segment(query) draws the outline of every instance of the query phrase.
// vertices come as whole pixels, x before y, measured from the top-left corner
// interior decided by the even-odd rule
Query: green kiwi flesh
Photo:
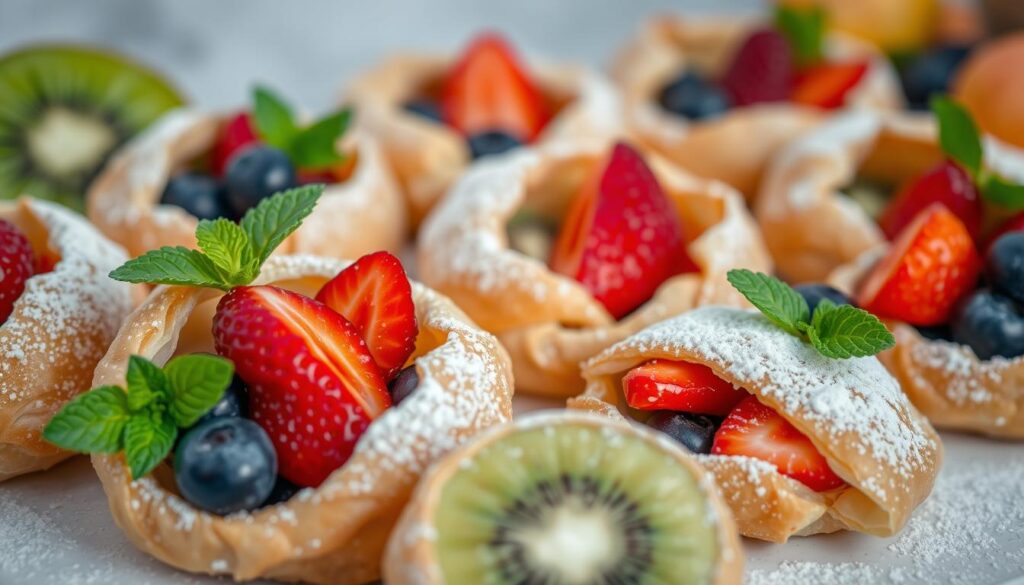
[[[719,545],[714,511],[698,478],[676,460],[668,448],[615,428],[565,422],[548,426],[522,428],[496,440],[465,461],[442,488],[435,517],[437,556],[445,582],[487,585],[578,585],[601,584],[638,585],[702,584],[714,581]]]
[[[99,171],[114,150],[166,112],[184,103],[175,89],[154,73],[119,56],[91,49],[68,46],[37,46],[0,56],[0,198],[8,199],[24,194],[56,201],[80,210],[88,184]]]

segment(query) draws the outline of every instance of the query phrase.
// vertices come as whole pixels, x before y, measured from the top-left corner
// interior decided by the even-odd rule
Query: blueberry
[[[268,506],[287,501],[301,489],[300,487],[279,475],[270,494],[263,505]]]
[[[647,420],[647,425],[654,429],[669,435],[693,453],[705,454],[710,453],[715,433],[721,423],[720,419],[703,415],[670,411],[658,411]]]
[[[266,198],[280,191],[297,186],[297,177],[296,170],[286,154],[278,149],[266,146],[253,146],[245,149],[231,158],[226,172],[227,200],[234,213],[240,216]]]
[[[248,417],[248,393],[244,382],[236,375],[220,400],[205,414],[197,421],[196,426],[210,420],[218,418],[235,417]]]
[[[193,428],[184,435],[175,452],[175,469],[177,485],[184,498],[201,509],[223,515],[243,510],[254,509],[266,501],[274,486],[277,474],[277,457],[269,438],[262,428],[253,421],[240,418],[220,418],[208,421]]]
[[[170,179],[166,185],[160,203],[178,206],[200,219],[216,219],[220,217],[230,217],[230,212],[224,200],[224,192],[215,180],[208,176],[196,173],[184,173]]]
[[[934,341],[953,341],[953,335],[951,327],[946,324],[942,325],[928,326],[915,326],[919,334],[926,339]]]
[[[473,135],[468,138],[468,143],[473,160],[485,156],[500,154],[522,145],[522,141],[510,134],[497,130],[492,130],[483,132]]]
[[[665,110],[690,119],[703,119],[717,116],[728,110],[732,105],[731,100],[723,89],[693,72],[685,72],[683,75],[667,84],[661,91],[658,97],[658,101]]]
[[[955,342],[970,346],[980,359],[985,360],[998,356],[1013,358],[1024,354],[1024,312],[1010,299],[987,289],[980,289],[962,302],[955,313],[952,326]]]
[[[837,305],[853,305],[852,301],[845,294],[830,286],[816,283],[817,284],[805,284],[794,287],[795,290],[804,297],[810,309],[812,316],[814,311],[822,299],[827,299]]]
[[[393,404],[398,404],[407,398],[419,386],[419,378],[415,366],[409,366],[401,371],[389,385],[389,391],[391,395]]]
[[[986,256],[985,274],[988,281],[997,291],[1024,305],[1024,231],[1016,231],[1002,236],[992,244]]]
[[[906,63],[900,73],[902,85],[909,104],[914,109],[928,109],[930,97],[948,93],[950,84],[959,66],[969,53],[969,48],[964,46],[940,46],[921,53]]]
[[[442,123],[442,115],[439,106],[435,101],[424,98],[419,98],[409,101],[404,105],[404,109],[409,112],[420,116],[434,122]]]

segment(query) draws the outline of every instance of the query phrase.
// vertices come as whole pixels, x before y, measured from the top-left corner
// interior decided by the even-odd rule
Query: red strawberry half
[[[905,227],[912,223],[921,212],[933,204],[940,203],[958,217],[972,237],[976,239],[980,233],[982,221],[982,200],[970,176],[958,165],[951,161],[944,161],[929,171],[906,184],[886,208],[879,220],[880,227],[889,239],[895,239]]]
[[[0,324],[12,314],[15,303],[24,291],[27,280],[34,274],[35,264],[34,254],[29,242],[23,233],[13,224],[5,220],[0,219]]]
[[[599,168],[575,198],[554,247],[550,263],[552,270],[579,280],[617,319],[631,312],[652,297],[658,287],[671,276],[696,268],[686,253],[681,225],[674,207],[641,157],[633,148],[621,143],[615,146],[608,161]]]
[[[315,298],[339,313],[352,323],[367,344],[370,352],[386,379],[390,380],[404,365],[414,351],[418,330],[410,282],[398,258],[387,252],[382,251],[364,256],[326,283]]]
[[[277,451],[280,475],[299,485],[317,486],[349,458],[359,438],[373,419],[381,415],[391,404],[386,384],[356,328],[343,317],[323,304],[296,293],[271,286],[243,286],[230,291],[219,303],[212,324],[217,353],[233,361],[239,375],[249,387],[252,418],[267,432]]]
[[[687,362],[656,359],[636,367],[629,371],[623,379],[623,387],[627,403],[633,408],[641,410],[666,410],[723,416],[729,413],[735,405],[749,394],[717,376],[707,366]]]
[[[974,287],[980,267],[980,261],[970,234],[961,221],[942,204],[935,204],[925,210],[904,230],[893,244],[887,256],[879,262],[863,282],[857,300],[859,306],[881,317],[898,319],[914,325],[937,325],[947,322],[956,303]]]
[[[247,113],[243,112],[234,116],[221,130],[220,134],[211,154],[210,166],[212,174],[217,177],[223,175],[232,156],[245,147],[255,143],[259,140],[252,123],[251,116]]]
[[[827,109],[839,108],[844,104],[847,93],[862,79],[868,69],[868,64],[864,62],[854,62],[850,63],[825,63],[811,67],[799,73],[790,99],[796,103]]]
[[[712,448],[713,454],[753,457],[773,464],[780,473],[796,480],[816,491],[827,491],[844,485],[845,481],[831,470],[824,456],[819,452],[808,438],[780,415],[753,396],[749,396],[739,403],[725,419],[715,436]]]
[[[548,121],[549,113],[541,92],[523,69],[510,46],[497,34],[485,34],[474,40],[444,80],[441,97],[442,115],[446,123],[467,135],[494,130],[500,130],[509,133],[526,142],[532,141]]]
[[[731,97],[734,104],[740,106],[769,102],[781,102],[789,99],[793,87],[794,77],[792,51],[788,42],[780,33],[773,29],[764,29],[752,33],[739,48],[721,80],[721,86]]]

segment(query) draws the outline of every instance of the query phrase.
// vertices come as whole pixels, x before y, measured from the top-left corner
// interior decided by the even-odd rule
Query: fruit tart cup
[[[455,300],[481,327],[496,334],[512,356],[519,391],[555,397],[570,397],[582,390],[579,363],[651,323],[703,304],[739,305],[745,301],[726,283],[725,271],[739,265],[768,271],[771,262],[740,195],[723,183],[696,178],[651,154],[645,158],[626,143],[573,149],[536,147],[476,165],[461,179],[423,225],[419,241],[419,269],[424,281]]]
[[[565,410],[536,413],[490,431],[436,463],[420,483],[390,539],[384,565],[385,580],[392,585],[415,584],[525,582],[621,583],[668,582],[698,585],[738,585],[743,579],[742,551],[732,518],[709,475],[680,447],[655,433],[605,417]]]
[[[350,130],[336,139],[313,132],[320,124],[307,127],[317,139],[305,139],[297,128],[297,138],[290,139],[300,153],[289,153],[283,145],[287,138],[263,139],[252,114],[216,115],[187,109],[171,112],[119,152],[90,186],[87,198],[88,217],[99,229],[126,248],[133,257],[162,246],[195,247],[195,228],[199,219],[236,218],[271,193],[305,183],[324,183],[328,185],[316,213],[278,250],[282,253],[304,253],[343,258],[356,257],[373,250],[399,250],[407,237],[407,215],[404,198],[376,140],[360,130]],[[311,171],[299,165],[303,158],[319,166]]]
[[[696,459],[712,473],[736,519],[741,535],[781,543],[790,537],[849,530],[887,537],[900,531],[918,505],[928,496],[938,473],[943,451],[938,435],[901,392],[898,384],[875,357],[839,359],[822,355],[810,343],[790,334],[756,311],[707,306],[660,322],[614,345],[583,365],[586,392],[570,401],[570,406],[640,421],[671,436],[697,454]]]
[[[769,27],[765,22],[739,19],[695,20],[666,15],[647,22],[615,60],[612,77],[620,89],[628,128],[643,142],[688,171],[729,183],[751,200],[756,194],[765,166],[778,149],[825,119],[828,111],[838,108],[898,109],[903,104],[898,79],[885,57],[871,46],[839,33],[823,33],[820,21],[811,20],[821,36],[815,54],[804,55],[794,50],[781,27]],[[802,12],[788,11],[800,20]]]
[[[500,153],[523,144],[553,144],[576,145],[605,139],[620,132],[619,97],[609,82],[598,73],[580,65],[519,60],[511,46],[498,35],[491,33],[478,36],[460,55],[399,54],[391,57],[352,81],[346,89],[346,103],[352,103],[360,113],[360,122],[380,141],[409,202],[413,223],[418,224],[474,158]]]
[[[108,279],[107,273],[126,260],[125,251],[105,238],[77,214],[55,204],[28,198],[0,203],[0,342],[3,348],[0,382],[0,481],[29,472],[46,469],[73,455],[42,440],[43,425],[71,398],[89,389],[93,372],[133,305],[133,286]]]

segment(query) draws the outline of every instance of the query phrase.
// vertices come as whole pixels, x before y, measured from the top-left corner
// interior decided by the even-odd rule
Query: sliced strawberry
[[[552,269],[580,281],[617,319],[631,312],[652,297],[658,287],[670,277],[696,267],[686,253],[681,225],[674,207],[641,157],[633,148],[621,143],[615,146],[609,158],[586,183],[574,200],[555,244],[550,263]]]
[[[244,112],[236,115],[222,128],[218,139],[213,148],[210,161],[211,173],[215,176],[223,176],[230,158],[243,148],[259,141],[249,114]]]
[[[15,225],[5,220],[0,219],[0,323],[6,321],[13,311],[15,303],[24,291],[28,279],[35,273],[35,260],[33,250],[27,238]]]
[[[280,475],[301,486],[317,486],[349,458],[359,438],[373,419],[381,415],[391,404],[386,384],[356,328],[343,317],[325,305],[302,295],[272,286],[242,286],[234,289],[221,299],[212,322],[216,351],[233,362],[239,375],[249,387],[252,418],[266,430],[277,451]]]
[[[444,121],[466,135],[495,130],[500,130],[514,135],[525,142],[532,141],[548,121],[549,113],[541,92],[524,70],[510,46],[497,34],[485,34],[475,39],[449,73],[443,83],[440,104]]]
[[[794,81],[793,56],[789,43],[780,33],[773,29],[764,29],[752,33],[739,48],[721,80],[721,86],[731,97],[734,104],[741,106],[767,102],[781,102],[790,99]]]
[[[937,325],[947,322],[955,304],[975,286],[980,266],[980,261],[971,236],[961,221],[942,204],[934,204],[921,213],[896,239],[886,257],[879,262],[863,282],[857,300],[859,306],[881,317],[898,319],[911,324],[924,326]]]
[[[847,94],[863,77],[868,69],[868,62],[852,62],[850,63],[825,63],[811,67],[798,74],[790,100],[796,103],[827,109],[834,109],[843,106]]]
[[[923,210],[936,203],[940,203],[960,219],[972,237],[976,239],[980,233],[982,221],[982,200],[970,176],[958,165],[951,161],[944,161],[926,173],[908,182],[891,201],[884,211],[879,220],[880,227],[889,239],[895,239],[905,227],[911,223]]]
[[[985,242],[984,250],[986,253],[993,243],[1005,234],[1016,231],[1024,231],[1024,213],[1020,213],[1010,218],[997,226],[989,235]]]
[[[623,388],[627,403],[633,408],[641,410],[666,410],[723,416],[729,413],[735,405],[749,394],[717,376],[707,366],[687,362],[656,359],[631,369],[623,379]]]
[[[831,470],[826,460],[809,439],[779,414],[759,401],[755,396],[748,396],[735,407],[724,420],[715,436],[711,452],[715,454],[752,457],[773,464],[780,473],[798,481],[815,491],[821,492],[841,487],[846,482]]]
[[[387,252],[382,251],[364,256],[326,283],[318,293],[316,299],[338,312],[352,323],[366,342],[370,352],[386,379],[390,380],[404,365],[414,351],[418,330],[410,282],[399,259]]]

